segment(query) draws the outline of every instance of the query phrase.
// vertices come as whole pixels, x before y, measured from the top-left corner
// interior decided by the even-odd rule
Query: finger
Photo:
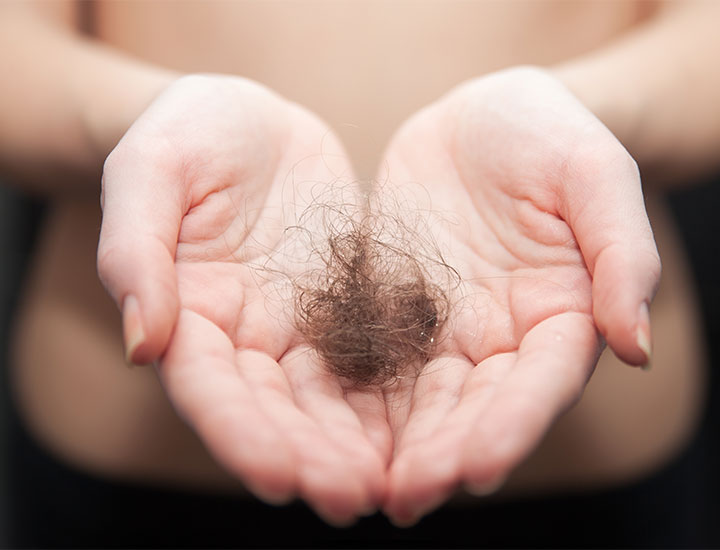
[[[345,399],[357,416],[362,425],[367,438],[376,449],[383,463],[387,467],[391,460],[393,449],[393,437],[388,418],[385,399],[382,392],[371,392],[350,389],[346,391]]]
[[[288,500],[296,491],[295,458],[284,437],[262,410],[254,394],[238,373],[234,362],[235,351],[227,337],[213,323],[193,312],[182,310],[169,348],[160,364],[159,371],[165,388],[178,413],[191,424],[216,459],[231,472],[238,476],[254,494],[270,502],[283,502]]]
[[[418,380],[411,413],[390,472],[389,497],[384,510],[396,524],[404,526],[413,524],[448,498],[460,482],[461,451],[475,420],[489,401],[498,385],[515,362],[515,353],[492,356],[476,368],[469,361],[456,358],[451,363],[447,362],[440,368],[432,368],[433,373],[429,377],[421,376]]]
[[[579,399],[599,357],[600,348],[595,327],[589,315],[577,313],[565,313],[550,318],[538,324],[525,335],[518,350],[516,363],[497,389],[472,427],[462,453],[461,475],[471,492],[483,494],[498,486],[517,465],[532,451],[555,419]]]
[[[358,416],[345,399],[345,392],[337,377],[329,373],[319,365],[316,355],[308,349],[300,349],[283,357],[281,364],[293,392],[295,403],[322,431],[340,453],[344,455],[344,461],[351,476],[356,478],[365,485],[366,496],[357,513],[368,513],[375,510],[383,502],[386,486],[385,461],[369,439]],[[384,414],[384,405],[380,400],[364,400],[365,405],[371,405],[372,409],[365,411],[375,419]]]
[[[607,154],[588,155],[568,170],[568,186],[563,200],[564,216],[571,225],[593,279],[593,314],[598,327],[610,346],[620,359],[635,366],[648,363],[651,352],[651,340],[648,307],[657,289],[660,277],[661,265],[645,209],[640,179],[636,164],[619,144]]]
[[[183,213],[183,200],[181,190],[181,179],[174,166],[156,162],[154,157],[132,149],[121,142],[105,163],[102,195],[103,219],[98,250],[98,273],[106,288],[123,312],[124,338],[127,361],[139,364],[145,364],[157,359],[166,348],[179,311],[179,302],[174,262],[178,233]]]
[[[328,436],[314,420],[298,408],[293,391],[282,369],[264,354],[253,350],[243,350],[236,353],[236,360],[240,369],[265,413],[271,420],[290,446],[296,459],[297,484],[300,495],[322,518],[334,525],[346,525],[352,522],[370,506],[366,484],[357,477],[357,472],[348,461],[346,454]]]

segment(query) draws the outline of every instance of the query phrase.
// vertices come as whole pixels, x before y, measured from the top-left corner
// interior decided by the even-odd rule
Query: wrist
[[[576,96],[615,136],[637,161],[640,152],[637,146],[642,126],[644,108],[637,95],[614,75],[605,64],[590,60],[568,63],[550,68],[549,72]]]
[[[76,96],[81,99],[79,118],[86,137],[89,153],[96,168],[101,168],[106,157],[132,124],[161,92],[181,75],[176,72],[138,62],[112,53],[113,62],[108,64],[112,68],[99,78],[91,70],[87,70],[76,84],[84,91]]]

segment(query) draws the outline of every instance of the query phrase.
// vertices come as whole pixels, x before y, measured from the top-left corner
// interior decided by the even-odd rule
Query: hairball
[[[327,234],[322,247],[314,252],[322,259],[321,267],[295,280],[295,326],[308,344],[315,350],[324,366],[356,387],[382,386],[391,383],[411,370],[417,375],[436,350],[440,332],[448,317],[449,301],[447,292],[432,280],[431,270],[438,267],[457,275],[438,253],[429,255],[426,249],[418,252],[418,233],[396,216],[370,210],[360,217],[344,214],[338,209],[332,209],[333,218],[342,217],[342,222],[325,223]]]

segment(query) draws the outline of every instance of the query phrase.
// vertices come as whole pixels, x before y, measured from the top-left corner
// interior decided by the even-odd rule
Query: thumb
[[[635,162],[618,142],[611,155],[594,155],[575,165],[575,170],[568,175],[564,200],[565,218],[570,223],[592,278],[593,314],[596,324],[611,348],[621,360],[633,365],[644,365],[649,362],[651,353],[651,334],[648,307],[654,296],[660,279],[661,264],[645,209],[639,173]]]
[[[102,193],[103,218],[98,248],[97,265],[100,279],[122,311],[126,360],[130,363],[145,364],[158,359],[166,349],[179,313],[179,299],[174,260],[179,229],[183,213],[182,187],[178,172],[171,163],[161,163],[126,146],[121,142],[108,158],[104,166]]]

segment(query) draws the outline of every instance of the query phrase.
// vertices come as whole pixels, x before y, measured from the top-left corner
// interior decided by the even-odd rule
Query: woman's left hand
[[[397,134],[387,152],[385,165],[390,185],[416,195],[430,210],[450,213],[449,223],[435,223],[434,236],[448,263],[456,268],[463,282],[437,355],[413,383],[401,385],[390,398],[399,407],[388,407],[395,445],[385,512],[399,524],[411,523],[446,500],[459,485],[479,494],[491,493],[535,447],[555,420],[579,399],[601,353],[602,336],[621,359],[637,366],[649,361],[650,329],[647,309],[660,278],[660,264],[646,212],[636,163],[608,129],[551,75],[538,69],[517,68],[471,81],[412,117]]]

